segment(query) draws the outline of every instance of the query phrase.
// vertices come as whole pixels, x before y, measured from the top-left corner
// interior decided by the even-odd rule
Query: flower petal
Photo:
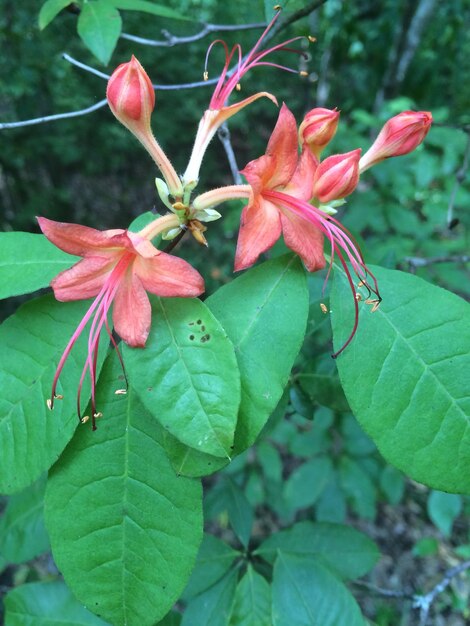
[[[158,255],[150,259],[137,258],[134,264],[134,271],[139,278],[145,290],[162,297],[195,297],[204,292],[204,281],[201,275],[188,263],[183,259],[161,252]]]
[[[319,163],[315,156],[310,151],[308,148],[304,148],[300,157],[295,171],[291,179],[282,191],[294,197],[309,202],[313,196],[313,181],[314,175]]]
[[[263,189],[267,188],[270,180],[274,175],[276,167],[276,158],[271,155],[264,155],[254,160],[250,161],[240,173],[244,175],[252,189],[254,195],[262,193]]]
[[[282,210],[281,215],[282,228],[285,244],[288,247],[301,257],[308,271],[316,271],[324,268],[326,263],[323,252],[324,240],[324,235],[315,225],[287,210]]]
[[[102,231],[82,225],[58,222],[42,217],[38,217],[39,226],[46,237],[55,245],[62,250],[70,254],[80,256],[86,256],[90,253],[105,252],[111,247],[120,247],[121,235],[126,232],[121,229]]]
[[[269,188],[273,189],[278,186],[283,186],[287,184],[295,172],[298,160],[298,137],[296,120],[292,113],[284,103],[280,111],[276,125],[270,138],[267,146],[266,155],[273,156],[276,160],[276,169],[269,182]]]
[[[90,257],[80,261],[70,268],[62,272],[51,281],[51,285],[54,291],[55,298],[60,301],[69,301],[86,299],[94,297],[98,294],[116,263],[116,259],[107,257]]]
[[[123,340],[129,345],[133,347],[144,347],[149,333],[151,322],[151,308],[149,300],[144,288],[139,278],[130,268],[122,279],[114,299],[113,312],[113,321],[115,330]]]
[[[278,208],[273,204],[261,197],[259,197],[244,208],[242,213],[235,260],[235,271],[239,271],[248,267],[255,263],[260,254],[271,248],[281,235],[281,222]]]

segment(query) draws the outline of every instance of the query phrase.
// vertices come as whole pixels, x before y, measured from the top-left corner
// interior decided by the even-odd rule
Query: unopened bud
[[[149,77],[137,59],[133,55],[130,61],[119,66],[113,73],[108,82],[107,91],[107,97],[110,108],[119,121],[133,132],[137,130],[144,131],[150,128],[150,117],[155,105],[155,93]]]
[[[331,156],[322,161],[317,168],[314,177],[313,193],[314,197],[319,199],[321,203],[327,203],[333,200],[343,198],[351,193],[356,188],[359,178],[359,162],[361,150],[357,149],[350,152]]]
[[[318,158],[321,152],[324,148],[332,139],[336,131],[340,113],[336,109],[332,110],[324,108],[315,108],[306,114],[299,128],[299,141],[302,146],[306,144],[314,155]]]
[[[424,111],[419,112],[405,111],[389,119],[384,125],[377,138],[371,147],[360,160],[360,171],[361,173],[372,166],[387,158],[403,155],[408,153],[415,149],[423,140],[429,131],[432,121],[432,113]]]

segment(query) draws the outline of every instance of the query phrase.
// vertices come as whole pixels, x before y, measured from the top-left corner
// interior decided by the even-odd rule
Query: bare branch
[[[103,99],[97,103],[87,108],[69,112],[45,116],[22,121],[7,123],[0,123],[0,130],[15,128],[38,124],[85,115],[95,111],[103,107],[107,104],[107,100]]]
[[[143,45],[155,47],[171,47],[177,45],[189,43],[202,39],[212,32],[232,31],[236,31],[252,29],[265,28],[267,23],[257,23],[238,25],[229,25],[203,24],[203,28],[197,33],[193,35],[181,37],[173,35],[167,30],[162,30],[162,35],[166,38],[163,40],[156,40],[139,37],[128,33],[121,33],[120,37],[127,40]]]
[[[402,590],[391,590],[382,588],[375,585],[365,581],[357,580],[352,582],[357,586],[366,589],[371,592],[377,595],[390,598],[401,598],[414,599],[415,595]]]
[[[242,184],[243,181],[239,172],[239,169],[233,149],[230,138],[230,132],[228,126],[226,122],[224,122],[219,129],[217,135],[222,144],[226,154],[235,184]]]
[[[428,622],[428,618],[431,607],[432,604],[438,595],[446,589],[455,577],[469,569],[470,569],[470,559],[446,571],[444,576],[442,579],[430,592],[425,595],[418,595],[414,597],[414,607],[420,609],[420,622],[419,626],[426,626]]]
[[[304,17],[308,15],[320,7],[328,1],[326,0],[314,0],[308,3],[305,7],[289,15],[284,19],[279,21],[271,30],[266,36],[264,40],[265,44],[273,38],[280,32],[286,28],[293,23]]]

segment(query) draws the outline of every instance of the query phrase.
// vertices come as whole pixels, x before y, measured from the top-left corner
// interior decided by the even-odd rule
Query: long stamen
[[[273,200],[302,218],[314,224],[327,238],[331,245],[331,257],[324,288],[329,277],[335,255],[337,256],[343,268],[353,295],[355,316],[352,330],[348,338],[341,348],[331,356],[336,359],[351,342],[354,337],[358,327],[359,313],[358,300],[356,296],[356,290],[346,261],[340,248],[346,253],[347,259],[351,264],[354,272],[363,286],[376,295],[377,299],[370,302],[373,306],[374,312],[381,300],[376,279],[365,263],[359,248],[350,233],[335,218],[326,215],[314,206],[281,192],[273,191],[265,191],[263,195],[267,198]],[[373,286],[367,280],[368,275],[372,278]]]

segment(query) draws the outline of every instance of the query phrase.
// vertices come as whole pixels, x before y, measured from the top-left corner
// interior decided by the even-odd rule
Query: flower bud
[[[314,197],[319,199],[321,203],[327,203],[331,201],[343,198],[351,193],[356,188],[359,178],[359,162],[361,151],[359,148],[350,152],[331,156],[323,160],[319,165],[315,173],[313,191]]]
[[[386,122],[375,141],[371,147],[360,160],[360,173],[374,165],[387,158],[407,154],[416,148],[423,140],[429,131],[432,121],[432,113],[424,111],[419,112],[405,111],[390,119]]]
[[[335,134],[337,127],[340,113],[336,109],[332,110],[324,108],[314,108],[306,114],[299,128],[299,141],[301,145],[307,144],[313,154],[318,158],[324,147],[328,144]]]
[[[150,127],[150,117],[155,105],[155,93],[149,77],[137,59],[133,55],[130,61],[119,66],[113,73],[108,83],[107,90],[107,97],[110,108],[119,121],[133,132],[138,131],[147,131]]]

